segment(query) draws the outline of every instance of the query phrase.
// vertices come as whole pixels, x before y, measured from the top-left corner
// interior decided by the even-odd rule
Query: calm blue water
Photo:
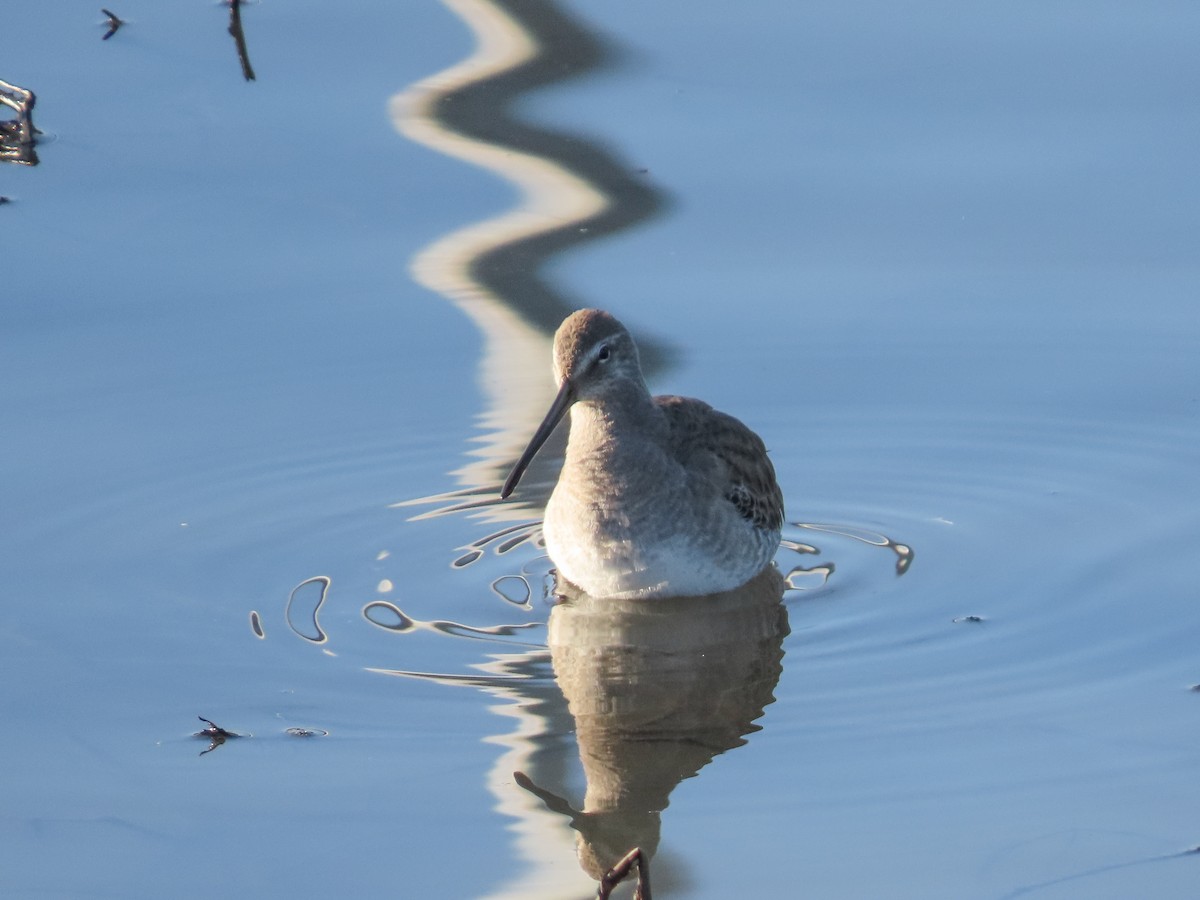
[[[126,25],[108,41],[94,5],[10,0],[5,9],[0,78],[37,92],[38,166],[1,163],[0,400],[0,544],[7,592],[0,610],[0,892],[13,897],[208,897],[217,889],[257,896],[589,897],[589,855],[626,837],[650,847],[656,896],[1183,898],[1195,894],[1199,840],[1200,637],[1193,544],[1200,525],[1200,289],[1196,8],[1186,3],[996,5],[701,4],[259,3],[241,11],[255,82],[244,81],[225,6],[121,0]],[[523,503],[419,517],[491,495],[550,400],[549,333],[571,308],[606,306],[635,329],[656,391],[697,395],[751,423],[770,446],[794,523],[787,536],[818,548],[780,565],[835,568],[788,593],[777,616],[757,606],[553,614],[542,585],[549,564],[532,541],[454,568],[486,536],[532,523],[555,474],[550,459],[531,471]],[[208,752],[197,715],[243,735]],[[895,557],[873,534],[911,545],[915,562],[898,578]]]

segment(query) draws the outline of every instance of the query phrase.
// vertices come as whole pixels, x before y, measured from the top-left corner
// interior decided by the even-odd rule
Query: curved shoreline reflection
[[[580,866],[596,881],[635,846],[652,858],[661,840],[661,815],[674,788],[721,754],[746,743],[745,736],[761,728],[755,723],[774,699],[773,692],[782,671],[783,640],[789,632],[783,577],[771,566],[743,588],[724,594],[643,602],[574,596],[552,609],[548,626],[552,668],[573,720],[587,790],[578,808],[529,776],[517,772],[518,783],[567,820],[575,830]]]
[[[539,274],[549,259],[573,247],[625,230],[657,214],[665,200],[640,173],[589,138],[532,124],[512,114],[517,101],[537,89],[583,77],[611,65],[613,52],[599,37],[552,0],[442,0],[473,31],[478,45],[470,57],[413,85],[392,100],[394,126],[409,139],[493,173],[515,186],[522,197],[516,208],[438,238],[410,262],[414,280],[449,300],[472,319],[484,337],[478,379],[486,404],[479,421],[485,432],[471,454],[476,460],[453,472],[463,489],[423,501],[477,509],[493,521],[526,517],[528,506],[470,502],[476,489],[498,485],[554,394],[544,366],[554,329],[579,303]],[[640,341],[649,370],[661,363],[662,351],[650,341]],[[541,465],[530,483],[543,483],[547,497],[554,478]]]

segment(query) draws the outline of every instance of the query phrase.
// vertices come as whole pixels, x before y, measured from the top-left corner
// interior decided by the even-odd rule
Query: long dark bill
[[[573,386],[569,379],[564,379],[559,391],[546,415],[514,466],[503,485],[500,494],[501,499],[507,498],[516,487],[532,460],[571,406],[575,399]]]

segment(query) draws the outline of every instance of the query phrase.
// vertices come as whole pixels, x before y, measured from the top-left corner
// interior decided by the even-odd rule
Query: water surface
[[[6,7],[0,78],[37,92],[38,166],[0,164],[7,269],[0,292],[5,562],[1,889],[18,896],[201,897],[226,887],[259,896],[588,897],[588,835],[629,832],[656,844],[653,886],[664,897],[766,896],[1188,898],[1195,884],[1200,626],[1193,603],[1200,409],[1195,105],[1197,12],[1181,3],[998,9],[981,4],[673,6],[466,2],[251,5],[241,14],[255,80],[246,82],[225,7],[129,2],[111,39],[95,7],[18,1]],[[564,616],[543,590],[549,564],[526,532],[555,477],[551,452],[516,503],[414,518],[455,504],[488,501],[550,398],[549,340],[555,321],[580,304],[608,307],[636,331],[655,391],[695,394],[749,422],[767,440],[788,501],[789,537],[818,551],[780,554],[781,567],[834,567],[785,594],[781,622],[742,608],[692,613],[668,648],[653,617]],[[614,725],[679,755],[631,753],[596,709],[632,710]],[[903,577],[892,552],[858,538],[891,536],[916,550]],[[243,736],[208,751],[199,715]],[[697,693],[667,712],[652,687],[676,683]],[[626,783],[656,808],[640,816],[612,801]]]

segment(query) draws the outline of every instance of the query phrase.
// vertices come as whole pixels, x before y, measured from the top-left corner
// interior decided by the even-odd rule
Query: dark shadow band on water
[[[477,80],[440,90],[427,106],[428,114],[448,130],[472,140],[541,158],[581,179],[606,199],[603,208],[590,215],[557,224],[535,234],[516,237],[482,251],[470,262],[469,273],[473,280],[507,304],[527,322],[548,335],[579,305],[537,275],[548,259],[568,249],[623,231],[660,213],[666,204],[665,195],[650,184],[646,173],[624,163],[590,137],[532,124],[513,114],[514,103],[538,89],[580,79],[613,66],[618,54],[610,45],[552,0],[493,0],[490,4],[520,28],[533,46],[533,53],[510,67]]]

